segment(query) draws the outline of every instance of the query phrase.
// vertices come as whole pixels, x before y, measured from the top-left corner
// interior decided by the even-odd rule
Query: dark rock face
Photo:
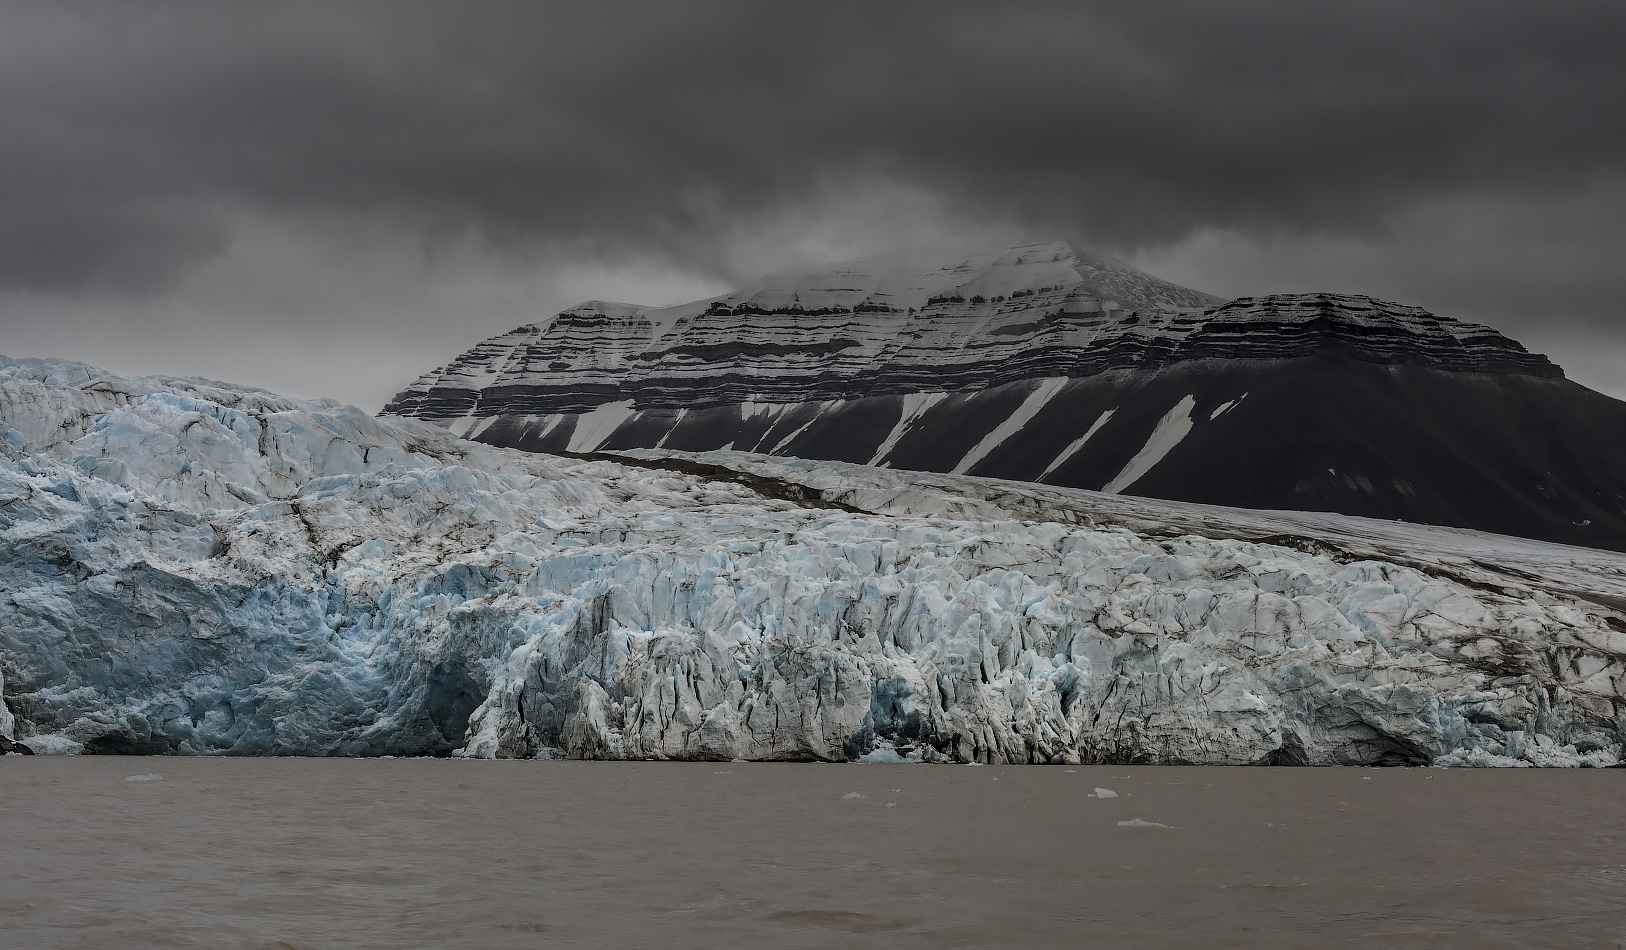
[[[1387,302],[1364,296],[1328,294],[1290,294],[1240,299],[1203,313],[1190,333],[1170,349],[1162,365],[1205,359],[1289,359],[1314,356],[1329,356],[1380,364],[1421,366],[1449,372],[1510,374],[1546,378],[1562,378],[1562,372],[1543,355],[1529,353],[1518,343],[1487,327],[1438,316],[1421,308]]]
[[[858,262],[820,274],[776,279],[717,300],[660,310],[597,302],[486,342],[401,393],[386,410],[440,422],[484,442],[541,451],[593,452],[635,448],[743,451],[988,476],[1215,504],[1347,513],[1461,527],[1626,550],[1626,405],[1568,381],[1553,363],[1489,328],[1366,297],[1324,294],[1246,298],[1224,303],[1061,245],[1035,245],[940,265]]]

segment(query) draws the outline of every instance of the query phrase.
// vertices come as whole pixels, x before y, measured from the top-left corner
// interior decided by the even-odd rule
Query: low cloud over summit
[[[1626,67],[1617,56],[1626,10],[1611,3],[1366,4],[1336,9],[1281,3],[986,7],[936,4],[786,8],[742,4],[540,7],[525,5],[14,7],[0,14],[0,175],[0,350],[62,352],[138,369],[212,373],[379,406],[394,381],[524,317],[598,296],[680,301],[768,271],[937,239],[1066,234],[1218,295],[1314,290],[1376,293],[1492,324],[1551,354],[1589,384],[1626,392],[1626,378],[1608,376],[1626,346],[1618,314],[1626,283],[1614,263],[1626,255]],[[307,377],[235,354],[288,333],[325,335],[344,346],[391,335],[376,382],[306,359]]]

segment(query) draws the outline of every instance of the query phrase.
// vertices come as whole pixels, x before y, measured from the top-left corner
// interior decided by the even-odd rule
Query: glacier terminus
[[[1626,731],[1626,554],[1331,514],[1240,510],[982,478],[728,452],[529,453],[463,440],[429,423],[203,380],[122,376],[68,361],[0,360],[0,736],[35,753],[134,753],[1064,763],[1620,765]]]

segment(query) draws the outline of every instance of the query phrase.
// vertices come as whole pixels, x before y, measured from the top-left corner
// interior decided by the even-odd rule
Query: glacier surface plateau
[[[0,359],[0,735],[39,752],[348,755],[576,756],[585,758],[1281,764],[1619,765],[1626,732],[1626,555],[1481,534],[1296,512],[1251,512],[989,480],[729,453],[634,452],[617,458],[535,455],[467,442],[429,424],[203,380],[121,376],[72,362]]]

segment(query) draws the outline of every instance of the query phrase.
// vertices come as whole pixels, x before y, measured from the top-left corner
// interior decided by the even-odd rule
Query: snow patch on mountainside
[[[903,404],[901,416],[876,451],[869,464],[874,465],[881,464],[902,437],[919,418],[923,414],[947,396],[945,392],[906,394],[902,400]],[[794,438],[795,432],[786,438]]]
[[[568,444],[568,450],[572,452],[590,452],[599,447],[622,423],[635,414],[632,401],[627,400],[604,404],[579,417]]]
[[[1035,481],[1042,481],[1074,456],[1088,441],[1115,413],[1116,409],[1109,409],[1103,411],[1083,434],[1065,447],[1040,475]]]
[[[838,399],[824,402],[817,404],[817,410],[807,421],[780,440],[769,450],[770,454],[777,453],[807,431],[823,414],[833,412],[845,405],[846,401]],[[923,407],[920,412],[924,412],[927,407]]]
[[[1054,377],[1040,380],[1037,386],[1016,410],[970,450],[952,470],[952,474],[964,474],[996,448],[1018,432],[1031,421],[1068,381],[1065,377]]]
[[[1189,395],[1184,397],[1159,420],[1145,445],[1132,457],[1123,470],[1102,488],[1103,493],[1116,494],[1130,487],[1160,462],[1191,430],[1193,423],[1191,412],[1195,404],[1194,398]]]
[[[1240,403],[1246,397],[1247,393],[1232,400],[1227,400],[1212,410],[1209,416],[1211,422]]]
[[[654,448],[662,448],[669,439],[673,433],[677,431],[687,413],[687,409],[679,409],[674,418],[671,426],[656,444]]]

